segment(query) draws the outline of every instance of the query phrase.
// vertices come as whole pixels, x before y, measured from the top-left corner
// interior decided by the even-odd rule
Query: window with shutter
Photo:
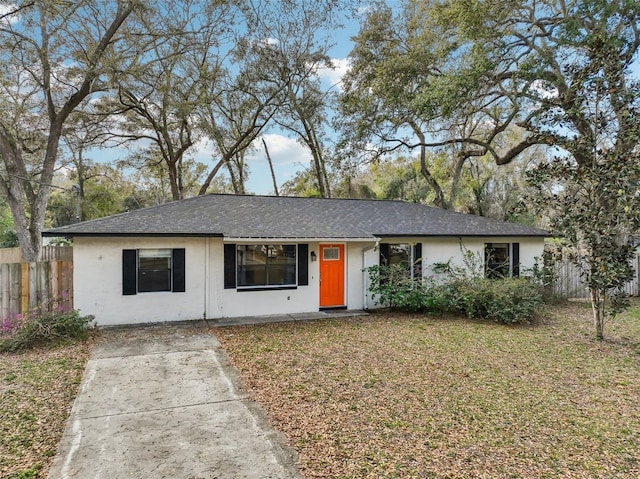
[[[156,249],[123,250],[122,260],[123,282],[123,295],[134,295],[139,293],[168,291],[179,292],[185,292],[185,248],[170,249],[163,248]]]
[[[520,272],[519,243],[485,243],[485,247],[484,251],[485,257],[485,276],[488,278],[518,277]]]

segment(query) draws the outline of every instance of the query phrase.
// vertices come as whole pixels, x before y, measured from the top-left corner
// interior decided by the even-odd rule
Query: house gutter
[[[266,242],[296,243],[305,242],[331,243],[342,242],[365,242],[369,243],[373,241],[378,241],[378,238],[374,237],[256,237],[226,236],[222,239],[224,243],[255,243],[260,244]]]
[[[210,293],[209,292],[208,276],[210,271],[210,256],[209,251],[210,247],[210,243],[208,238],[203,238],[204,242],[205,255],[204,268],[204,281],[203,279],[204,287],[204,293],[203,316],[203,320],[207,320],[207,312]]]

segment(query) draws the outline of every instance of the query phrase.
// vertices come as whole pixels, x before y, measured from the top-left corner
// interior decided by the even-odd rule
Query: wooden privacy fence
[[[54,261],[73,261],[73,248],[70,246],[44,246],[42,250],[41,261],[45,262]],[[20,247],[14,248],[0,248],[0,264],[7,263],[18,263],[23,262]]]
[[[553,267],[554,282],[553,285],[553,292],[554,296],[564,298],[590,298],[590,292],[584,283],[580,274],[580,270],[572,261],[565,257],[556,261]],[[633,261],[635,272],[634,279],[626,284],[624,290],[630,296],[640,296],[640,255],[636,255]]]
[[[73,310],[73,270],[72,247],[45,247],[51,250],[47,254],[49,259],[38,262],[0,262],[0,319],[9,318],[18,314],[24,314],[30,311],[38,309],[51,311],[54,307],[64,310]]]

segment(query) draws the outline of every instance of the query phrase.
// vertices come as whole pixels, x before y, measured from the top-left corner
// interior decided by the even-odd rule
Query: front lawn
[[[640,305],[607,326],[608,341],[594,341],[589,305],[576,303],[548,307],[544,318],[529,326],[506,326],[457,318],[386,313],[359,318],[214,329],[257,401],[266,409],[275,427],[286,433],[299,455],[301,472],[309,478],[640,478]]]
[[[0,477],[9,479],[45,478],[54,456],[81,379],[90,348],[89,341],[71,343],[64,346],[44,347],[20,353],[0,353]]]

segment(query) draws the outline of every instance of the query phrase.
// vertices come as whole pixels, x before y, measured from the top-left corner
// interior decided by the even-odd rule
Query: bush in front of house
[[[381,304],[395,309],[408,311],[443,314],[448,313],[461,313],[471,318],[484,319],[506,324],[519,323],[527,323],[533,319],[537,310],[544,302],[542,286],[529,278],[511,278],[489,279],[475,275],[469,276],[451,274],[438,281],[432,279],[416,280],[409,278],[407,272],[397,265],[390,266],[376,266],[369,268],[370,288],[373,298]]]
[[[406,270],[402,265],[395,264],[388,266],[373,266],[368,269],[370,284],[370,291],[375,299],[380,303],[392,308],[407,311],[423,311],[424,285],[416,281],[409,277]]]
[[[37,345],[71,339],[83,339],[87,336],[89,324],[95,318],[91,316],[81,316],[78,310],[70,310],[66,311],[58,307],[54,307],[51,311],[41,309],[35,310],[23,315],[19,314],[2,320],[0,331],[0,352],[14,352],[27,349]]]
[[[499,279],[473,278],[455,280],[445,284],[449,290],[451,311],[466,314],[469,318],[485,319],[505,324],[520,323],[527,323],[533,319],[538,308],[544,303],[543,287],[527,278],[503,278]]]

